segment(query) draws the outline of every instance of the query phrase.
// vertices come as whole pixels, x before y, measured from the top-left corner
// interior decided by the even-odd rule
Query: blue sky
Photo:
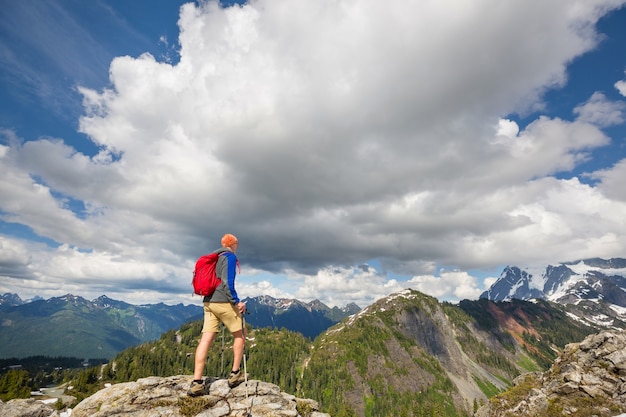
[[[244,297],[266,294],[342,306],[352,301],[362,306],[408,286],[445,300],[477,298],[507,265],[532,268],[589,257],[626,257],[626,123],[626,0],[425,2],[258,0],[249,4],[169,1],[131,1],[26,0],[3,2],[0,17],[0,168],[0,293],[15,292],[23,298],[72,294],[93,298],[102,295],[135,303],[194,303],[189,286],[194,259],[216,248],[222,233],[235,233],[241,241],[239,291]]]

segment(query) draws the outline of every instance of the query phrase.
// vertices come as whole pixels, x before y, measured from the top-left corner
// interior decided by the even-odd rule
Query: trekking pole
[[[224,359],[225,343],[224,339],[225,335],[224,336],[225,331],[225,327],[222,323],[221,328],[222,326],[222,339],[221,358],[221,373],[220,377],[223,377],[224,375]]]
[[[242,314],[242,334],[244,343],[243,350],[243,357],[244,373],[245,385],[246,405],[248,402],[248,380],[246,360],[246,350],[245,352],[246,335],[245,314],[249,314],[247,311]],[[249,410],[246,417],[252,417],[251,410],[253,405],[250,405]]]
[[[242,317],[242,334],[244,343],[243,346],[243,356],[244,372],[244,376],[246,387],[246,400],[248,399],[247,372],[246,359],[245,344],[246,340],[245,329],[245,314],[243,314]]]

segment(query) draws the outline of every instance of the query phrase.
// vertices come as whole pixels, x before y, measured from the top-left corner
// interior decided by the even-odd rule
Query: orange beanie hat
[[[221,243],[223,247],[230,247],[234,244],[239,242],[238,241],[237,237],[231,234],[226,234],[221,238]]]

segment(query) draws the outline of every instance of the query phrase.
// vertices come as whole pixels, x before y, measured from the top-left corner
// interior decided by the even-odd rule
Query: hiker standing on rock
[[[220,254],[215,267],[216,274],[222,281],[212,294],[203,298],[204,311],[204,321],[201,338],[195,353],[194,370],[194,377],[187,395],[194,396],[207,394],[207,387],[203,378],[204,369],[208,352],[218,333],[221,321],[234,337],[233,348],[234,356],[232,370],[228,379],[228,383],[231,388],[235,387],[245,381],[245,375],[240,369],[244,348],[244,335],[242,314],[246,311],[246,304],[241,302],[235,289],[235,280],[238,263],[235,252],[238,248],[238,240],[233,234],[225,234],[221,240],[222,247],[213,252]]]

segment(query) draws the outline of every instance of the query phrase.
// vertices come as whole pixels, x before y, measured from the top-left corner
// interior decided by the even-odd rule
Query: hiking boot
[[[194,380],[194,381],[191,382],[190,387],[187,393],[189,397],[194,397],[208,394],[209,390],[209,387],[204,379],[202,382],[198,382]]]
[[[228,384],[230,388],[233,388],[239,385],[243,382],[245,381],[245,377],[244,373],[240,370],[236,372],[231,371],[230,375],[228,379]]]

